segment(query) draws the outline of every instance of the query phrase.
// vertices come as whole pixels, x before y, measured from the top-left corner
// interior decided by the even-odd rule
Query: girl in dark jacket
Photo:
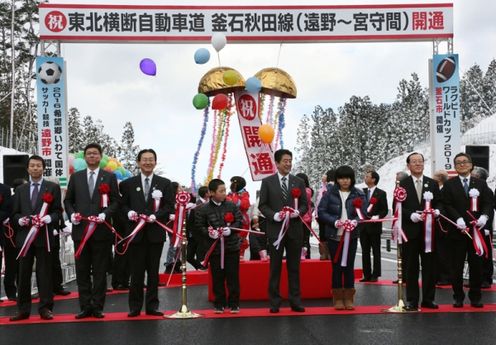
[[[354,286],[354,263],[359,235],[359,231],[356,227],[359,219],[356,208],[360,208],[362,214],[365,214],[365,197],[362,191],[354,187],[355,183],[355,174],[353,169],[349,166],[341,166],[336,170],[335,177],[335,185],[328,185],[328,190],[323,197],[319,205],[318,212],[319,220],[325,224],[325,237],[327,241],[332,261],[332,280],[334,308],[340,310],[345,309],[352,310],[355,291]]]

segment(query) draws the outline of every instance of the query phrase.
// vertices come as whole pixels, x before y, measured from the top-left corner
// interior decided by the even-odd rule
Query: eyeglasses
[[[412,160],[411,159],[410,164],[424,164],[424,161],[422,160]]]
[[[461,161],[455,162],[455,165],[460,166],[460,165],[464,165],[471,164],[472,162],[468,160],[463,160],[465,161]]]

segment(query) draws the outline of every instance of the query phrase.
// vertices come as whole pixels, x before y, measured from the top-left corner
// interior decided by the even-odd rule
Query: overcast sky
[[[79,109],[81,113],[103,121],[106,130],[119,141],[125,121],[132,121],[135,130],[136,142],[142,148],[154,148],[158,154],[158,160],[167,177],[189,186],[192,160],[200,134],[203,113],[194,109],[191,102],[203,74],[219,64],[215,56],[205,65],[194,64],[193,55],[198,48],[208,48],[213,56],[214,50],[209,44],[73,44],[62,44],[62,56],[66,59],[68,74],[68,105]],[[286,127],[284,134],[286,148],[293,149],[296,142],[296,128],[303,114],[310,114],[316,105],[337,109],[353,95],[370,97],[374,103],[390,103],[394,101],[399,80],[416,71],[424,87],[428,85],[428,60],[432,55],[432,42],[395,43],[377,43],[283,44],[278,65],[292,76],[298,89],[298,97],[287,102]],[[479,63],[484,71],[496,54],[496,2],[485,0],[455,0],[454,5],[454,52],[460,54],[461,73],[475,63]],[[276,66],[280,44],[232,44],[228,43],[220,55],[222,65],[235,68],[247,79],[263,68]],[[342,1],[273,1],[269,0],[223,1],[165,1],[143,0],[138,4],[149,5],[225,5],[229,4],[270,5],[328,5],[410,3],[420,3],[420,1],[382,0]],[[232,121],[228,152],[223,177],[227,182],[231,176],[243,174],[250,184],[250,176],[237,121]],[[211,136],[211,121],[197,169],[197,180],[202,181],[206,175]],[[157,74],[154,78],[143,75],[138,68],[139,61],[146,57],[153,59],[157,65]],[[50,1],[51,3],[126,4],[138,2],[121,0],[91,1]],[[442,44],[440,53],[446,52],[446,45]],[[422,3],[439,3],[443,1],[422,1]],[[249,191],[254,191],[257,185],[253,184]]]

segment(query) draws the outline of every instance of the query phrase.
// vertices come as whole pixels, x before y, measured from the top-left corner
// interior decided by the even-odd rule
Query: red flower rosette
[[[378,200],[376,199],[378,198],[372,197],[371,197],[369,201],[370,204],[376,204]]]
[[[43,202],[48,203],[46,204],[51,204],[53,202],[54,198],[52,194],[48,192],[44,192],[46,193],[43,193],[41,198]]]
[[[100,194],[106,194],[110,193],[110,186],[106,183],[102,183],[100,184],[98,189]]]
[[[235,219],[233,213],[231,212],[226,212],[224,216],[224,220],[226,224],[230,224],[234,222]]]
[[[359,218],[359,219],[363,220],[365,218],[361,210],[362,209],[363,201],[359,196],[352,201],[353,208],[354,207]]]
[[[291,194],[292,198],[299,198],[301,195],[301,190],[298,188],[292,188],[291,190]]]
[[[180,192],[176,194],[176,203],[180,204],[181,205],[187,205],[189,202],[191,198],[190,194],[187,192]]]
[[[394,199],[398,202],[402,202],[406,200],[407,194],[405,188],[401,187],[396,187],[393,194],[394,195]]]

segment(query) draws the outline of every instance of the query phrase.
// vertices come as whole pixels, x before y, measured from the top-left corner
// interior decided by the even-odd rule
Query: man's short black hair
[[[377,185],[378,185],[380,178],[379,174],[375,171],[371,171],[367,172],[370,173],[372,178],[374,179],[374,184]]]
[[[470,155],[467,153],[461,152],[459,153],[454,157],[453,162],[455,163],[457,162],[455,162],[457,158],[462,157],[466,157],[470,162],[471,163],[472,163],[472,159]]]
[[[335,177],[335,171],[337,170],[333,169],[331,169],[326,172],[326,179],[328,183],[334,181]]]
[[[155,161],[157,160],[157,156],[155,151],[152,149],[144,149],[140,151],[139,152],[137,158],[138,163],[140,161],[143,154],[146,153],[152,153],[154,156]]]
[[[353,188],[355,184],[356,180],[355,179],[355,173],[352,167],[350,166],[345,165],[338,167],[335,173],[335,178],[334,182],[338,185],[337,180],[341,178],[350,178],[351,181],[350,188]]]
[[[292,152],[286,149],[278,149],[274,154],[274,158],[277,163],[280,163],[281,159],[282,159],[283,155],[288,155],[292,158],[293,157]]]
[[[209,182],[208,187],[208,189],[213,192],[216,192],[219,186],[221,185],[225,185],[224,181],[223,181],[220,179],[213,179]]]
[[[406,161],[408,165],[410,162],[410,160],[411,156],[416,155],[420,155],[422,157],[422,161],[425,161],[423,154],[416,152],[411,153],[409,156],[408,154]]]
[[[43,170],[45,170],[46,166],[45,160],[42,157],[38,155],[34,155],[30,156],[27,162],[26,168],[30,167],[29,166],[30,161],[33,160],[41,161],[42,163]]]
[[[91,148],[96,148],[99,152],[101,156],[103,152],[101,145],[100,145],[97,143],[91,143],[87,145],[86,146],[84,149],[84,155],[85,155],[87,150]]]
[[[208,187],[206,186],[201,186],[198,190],[198,194],[200,197],[204,199],[208,191]]]

